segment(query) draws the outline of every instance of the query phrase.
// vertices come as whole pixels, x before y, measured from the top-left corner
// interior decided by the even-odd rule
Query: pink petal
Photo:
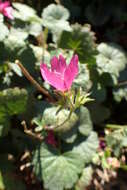
[[[6,8],[10,6],[10,2],[8,1],[4,2],[0,2],[0,11],[2,11]]]
[[[66,62],[63,56],[61,54],[59,57],[59,61],[58,59],[55,55],[51,60],[51,70],[55,72],[63,74],[66,68],[67,67]]]
[[[12,9],[13,11],[12,7],[7,7],[6,9],[5,7],[3,14],[10,19],[13,19],[14,18],[12,14]]]
[[[51,70],[54,71],[58,72],[58,63],[59,65],[58,61],[59,62],[57,57],[55,56],[51,59],[50,63],[51,61]]]
[[[66,61],[62,55],[59,55],[59,61],[60,73],[63,73],[67,67],[66,62]]]
[[[44,79],[46,81],[51,85],[57,89],[57,90],[64,91],[66,90],[66,88],[64,84],[64,81],[59,74],[53,72],[48,69],[46,64],[41,64],[40,67],[41,72],[42,76]]]
[[[4,1],[6,2],[0,2],[0,9],[5,9],[5,8],[10,6],[10,2],[8,1]]]
[[[78,56],[76,55],[74,55],[71,60],[70,63],[65,71],[64,75],[64,79],[66,86],[67,89],[70,89],[71,86],[73,81],[77,75],[78,73]]]

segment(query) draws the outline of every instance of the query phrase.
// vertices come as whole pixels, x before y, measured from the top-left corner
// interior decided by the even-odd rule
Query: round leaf
[[[73,151],[80,154],[83,158],[85,162],[86,163],[90,162],[92,159],[94,155],[95,154],[99,144],[97,134],[96,132],[91,132],[89,136],[83,141],[77,145],[73,148]]]
[[[67,152],[61,155],[58,154],[57,150],[48,148],[43,142],[34,153],[33,159],[34,169],[35,174],[39,177],[39,179],[44,181],[44,186],[46,189],[53,190],[61,190],[68,189],[72,188],[78,179],[78,174],[80,174],[84,166],[83,161],[83,159],[77,153],[73,152]]]
[[[112,78],[114,79],[114,82],[116,82],[118,75],[119,77],[119,72],[123,70],[125,68],[127,61],[127,59],[125,53],[119,45],[112,43],[108,44],[104,43],[100,43],[97,48],[99,52],[99,53],[96,57],[96,61],[98,68],[98,70],[100,74],[105,73],[110,73]]]
[[[58,108],[59,107],[50,107],[52,108],[48,108],[44,111],[43,115],[43,119],[45,120],[46,125],[53,126],[53,128],[58,127],[54,130],[56,131],[63,132],[67,131],[73,127],[74,127],[76,123],[78,120],[78,116],[73,112],[69,120],[68,117],[70,113],[70,111],[65,109],[60,110],[57,114]]]

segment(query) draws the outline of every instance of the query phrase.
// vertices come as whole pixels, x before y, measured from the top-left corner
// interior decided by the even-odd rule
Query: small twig
[[[41,86],[40,85],[36,80],[35,82],[35,80],[26,69],[20,62],[21,61],[17,60],[15,62],[20,68],[27,79],[39,90],[42,94],[46,95],[49,101],[51,102],[55,102],[55,101],[46,89]]]
[[[29,162],[20,166],[20,171],[22,171],[26,168],[30,167],[32,165],[31,162]]]
[[[118,83],[117,86],[120,86],[118,87],[125,85],[127,85],[127,81],[122,81]]]
[[[42,60],[44,63],[44,59],[46,47],[47,43],[48,33],[48,28],[45,28],[43,33],[43,37],[42,50]]]
[[[38,140],[41,141],[43,140],[43,137],[41,136],[39,136],[33,133],[31,130],[27,129],[27,126],[25,121],[22,121],[21,123],[24,129],[24,131],[25,133],[33,138]]]

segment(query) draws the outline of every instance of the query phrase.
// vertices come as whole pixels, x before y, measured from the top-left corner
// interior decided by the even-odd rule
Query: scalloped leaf
[[[60,110],[57,114],[58,108],[59,107],[50,107],[52,108],[48,108],[44,110],[43,117],[44,120],[46,125],[53,126],[53,128],[58,127],[54,130],[58,132],[63,132],[67,131],[73,127],[74,127],[78,120],[78,116],[73,112],[70,118],[69,120],[68,118],[67,122],[66,120],[68,117],[70,113],[70,111],[65,109]],[[66,122],[64,123],[65,120]]]
[[[80,174],[84,166],[83,160],[82,157],[79,156],[79,154],[72,152],[66,152],[61,155],[60,155],[56,149],[51,149],[51,147],[46,146],[43,142],[36,150],[33,155],[33,162],[34,168],[33,168],[35,173],[39,179],[44,181],[44,186],[46,189],[53,190],[61,190],[68,189],[72,188],[78,179],[78,174]]]
[[[55,26],[58,28],[61,28],[61,26],[63,31],[64,28],[64,20],[66,24],[66,19],[67,21],[70,15],[68,9],[67,9],[61,5],[51,4],[49,5],[45,8],[44,8],[42,13],[43,23],[44,26],[52,30],[54,30]],[[63,22],[62,24],[60,23]],[[66,31],[66,26],[65,29]]]
[[[25,4],[15,2],[14,4],[13,2],[13,6],[15,9],[13,11],[13,15],[15,18],[25,22],[31,22],[35,21],[40,23],[41,21],[41,20],[37,15],[35,10],[31,7]]]
[[[80,154],[83,158],[85,163],[89,163],[92,159],[95,154],[97,149],[99,145],[98,136],[97,138],[97,133],[92,131],[88,137],[81,142],[77,144],[76,143],[73,149],[73,151]]]
[[[96,57],[97,69],[100,74],[107,73],[111,74],[111,78],[113,79],[114,83],[117,83],[117,79],[119,75],[119,72],[125,69],[127,62],[127,58],[124,51],[123,50],[120,46],[114,43],[108,43],[110,44],[102,43],[98,45],[97,49],[99,52],[99,53]]]
[[[93,128],[92,123],[90,116],[89,110],[85,107],[81,106],[80,109],[77,110],[76,113],[78,117],[78,122],[71,128],[70,129],[70,130],[63,132],[65,133],[60,134],[60,138],[61,138],[67,143],[73,143],[77,137],[78,130],[82,135],[87,136],[89,135]]]
[[[58,39],[60,35],[63,30],[67,31],[71,31],[71,28],[68,21],[67,21],[70,15],[68,10],[64,7],[61,5],[52,4],[48,5],[45,9],[43,9],[42,15],[43,21],[43,25],[49,29],[53,34],[53,40],[56,41],[58,40],[56,39]]]
[[[67,9],[61,5],[52,4],[48,5],[44,10],[43,8],[42,17],[43,19],[47,19],[58,20],[68,20],[70,15],[68,9]]]
[[[83,135],[88,136],[92,130],[93,128],[92,122],[90,116],[89,110],[85,107],[81,106],[80,108],[79,117],[79,123],[78,124],[79,128],[79,132]]]
[[[4,44],[7,50],[15,52],[15,51],[20,49],[21,48],[25,47],[26,46],[26,42],[25,40],[27,39],[28,35],[28,33],[24,31],[19,29],[11,28],[10,32],[8,36],[4,41]]]
[[[82,26],[78,24],[74,24],[76,25],[72,25],[72,32],[63,31],[63,32],[60,39],[59,38],[58,45],[59,47],[65,49],[70,49],[74,51],[74,52],[78,54],[80,62],[83,63],[87,62],[91,64],[91,63],[93,64],[95,63],[95,59],[94,55],[96,55],[96,51],[95,38],[94,34],[91,30],[91,29],[90,25],[86,24],[87,25]]]
[[[89,167],[84,168],[81,176],[76,185],[76,189],[74,190],[85,190],[85,189],[89,184],[90,186],[91,179],[92,181],[93,170],[91,166],[87,166]]]

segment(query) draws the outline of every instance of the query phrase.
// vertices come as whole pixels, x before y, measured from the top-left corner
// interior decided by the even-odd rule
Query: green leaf
[[[123,136],[120,131],[121,130],[115,130],[115,131],[111,133],[106,136],[106,142],[109,147],[112,148],[115,155],[115,156],[119,156],[121,151],[122,146],[122,142]]]
[[[15,88],[5,89],[7,90],[0,91],[0,106],[1,106],[5,109],[7,114],[10,115],[19,114],[24,112],[26,108],[27,98],[27,91],[24,89],[20,89],[16,87]]]
[[[85,163],[89,163],[92,159],[95,154],[97,149],[99,145],[98,136],[97,138],[97,133],[95,132],[91,132],[89,136],[81,142],[74,146],[73,151],[80,154],[83,158]]]
[[[110,114],[110,110],[108,108],[101,104],[97,102],[91,102],[88,106],[88,108],[90,112],[93,123],[98,124],[103,122],[107,119],[109,118]]]
[[[45,120],[46,125],[53,126],[51,127],[55,129],[55,131],[59,132],[63,132],[67,131],[73,127],[74,127],[76,123],[78,120],[78,116],[73,112],[70,118],[70,119],[67,120],[68,116],[69,118],[70,111],[66,109],[64,109],[60,110],[57,114],[58,108],[59,107],[50,107],[52,108],[48,108],[44,110],[43,116],[44,122]],[[56,129],[54,128],[57,127]]]
[[[6,136],[8,133],[10,129],[10,117],[9,119],[6,115],[6,119],[4,121],[0,121],[0,137]],[[1,116],[1,112],[0,114]]]
[[[117,79],[119,75],[119,72],[123,70],[125,67],[127,62],[127,58],[124,51],[123,50],[120,46],[114,43],[108,43],[110,44],[102,43],[100,44],[99,44],[97,48],[99,52],[99,53],[96,57],[97,68],[100,75],[104,73],[108,73],[111,74],[112,80],[113,78],[114,83],[117,83]]]
[[[122,99],[125,99],[127,102],[127,86],[124,87],[119,88],[115,88],[113,91],[113,93],[114,98],[117,102],[121,102]]]
[[[42,32],[42,28],[41,24],[40,24],[36,22],[33,22],[28,26],[27,31],[28,31],[30,35],[32,35],[36,37]]]
[[[96,55],[96,46],[94,41],[95,39],[94,33],[90,31],[92,30],[91,29],[90,25],[86,25],[82,26],[78,24],[74,24],[76,25],[72,25],[72,32],[63,31],[63,32],[59,41],[58,42],[58,46],[61,48],[66,49],[70,49],[74,51],[74,52],[78,54],[80,62],[82,63],[86,63],[91,64],[96,63],[95,60],[94,55]]]
[[[64,7],[61,5],[52,4],[48,5],[44,10],[43,8],[42,17],[43,19],[47,19],[58,20],[65,20],[69,19],[69,17],[70,15],[68,10]]]
[[[110,134],[106,135],[106,140],[107,144],[111,149],[112,147],[113,153],[114,151],[115,156],[119,156],[121,152],[122,148],[127,146],[127,126],[125,125],[107,124],[109,125],[107,125],[105,126],[112,129],[115,131],[108,133]]]
[[[5,89],[7,90],[0,91],[0,136],[6,136],[10,128],[10,116],[17,114],[19,114],[23,113],[26,109],[27,104],[27,100],[28,96],[27,95],[27,91],[24,89],[15,88],[11,88],[9,89]]]
[[[2,22],[0,22],[0,41],[4,41],[2,40],[6,39],[7,35],[8,37],[9,31],[6,25]]]
[[[70,112],[68,111],[70,110],[63,109],[57,113],[58,109],[58,107],[51,107],[44,110],[43,116],[41,122],[43,121],[44,123],[53,129],[53,127],[57,133],[58,131],[60,135],[60,136],[65,142],[70,143],[74,142],[75,138],[76,140],[78,129],[80,133],[86,136],[88,136],[92,130],[92,124],[90,116],[88,109],[82,106],[76,112],[72,113],[70,120],[69,118],[64,124],[64,122],[68,117]],[[55,129],[55,127],[56,127],[58,128]]]
[[[13,70],[18,76],[22,77],[23,76],[20,68],[17,64],[13,63],[8,62],[10,63],[8,63],[9,68]]]
[[[85,107],[81,106],[80,108],[79,119],[79,123],[78,124],[79,128],[79,132],[83,135],[88,136],[92,130],[93,126],[92,127],[92,122],[90,116],[89,110]]]
[[[122,141],[122,145],[123,147],[127,147],[127,135],[123,137]]]
[[[34,9],[27,5],[20,3],[13,3],[13,7],[16,9],[13,10],[13,14],[15,18],[25,22],[31,22],[35,21],[40,23],[41,21],[41,19],[36,15],[36,11]]]
[[[67,21],[69,17],[69,11],[64,7],[60,5],[52,4],[51,4],[44,9],[43,10],[42,15],[43,21],[43,25],[49,29],[53,33],[53,37],[54,41],[58,41],[57,40],[63,30],[70,31],[71,31],[71,27],[69,26],[69,22]]]
[[[15,53],[15,51],[20,49],[21,48],[25,47],[26,45],[25,39],[26,40],[28,36],[28,34],[24,31],[19,29],[11,28],[10,32],[8,36],[8,38],[6,38],[4,42],[5,46],[7,49],[7,50]]]
[[[72,188],[78,179],[78,174],[80,174],[84,166],[83,161],[83,159],[76,153],[69,151],[71,152],[66,152],[61,155],[59,154],[58,153],[56,149],[52,149],[47,146],[43,143],[42,143],[34,153],[33,157],[34,171],[36,175],[37,175],[39,179],[44,181],[44,186],[46,189],[53,190],[61,190],[68,189]]]
[[[77,184],[76,185],[76,190],[85,190],[85,189],[89,184],[90,186],[90,183],[92,179],[93,170],[91,166],[87,166],[89,167],[84,168],[81,176],[80,179],[79,179]]]
[[[0,13],[0,22],[1,24],[4,20],[3,14]]]
[[[43,25],[48,28],[52,30],[52,28],[53,30],[55,26],[59,28],[61,28],[61,26],[64,30],[64,22],[66,23],[66,20],[68,20],[69,16],[70,15],[68,10],[64,7],[60,5],[52,4],[51,4],[44,9],[43,10],[42,15],[43,21]],[[63,23],[62,23],[63,25],[61,25],[61,23],[62,21]],[[66,31],[66,26],[65,29]]]
[[[99,83],[97,83],[93,81],[94,82],[92,87],[91,90],[91,97],[97,101],[97,102],[101,103],[105,101],[107,95],[106,88],[102,85]],[[102,80],[103,82],[105,81],[103,80]]]
[[[3,181],[3,178],[1,172],[0,173],[0,189],[2,190],[6,189],[5,188]]]

